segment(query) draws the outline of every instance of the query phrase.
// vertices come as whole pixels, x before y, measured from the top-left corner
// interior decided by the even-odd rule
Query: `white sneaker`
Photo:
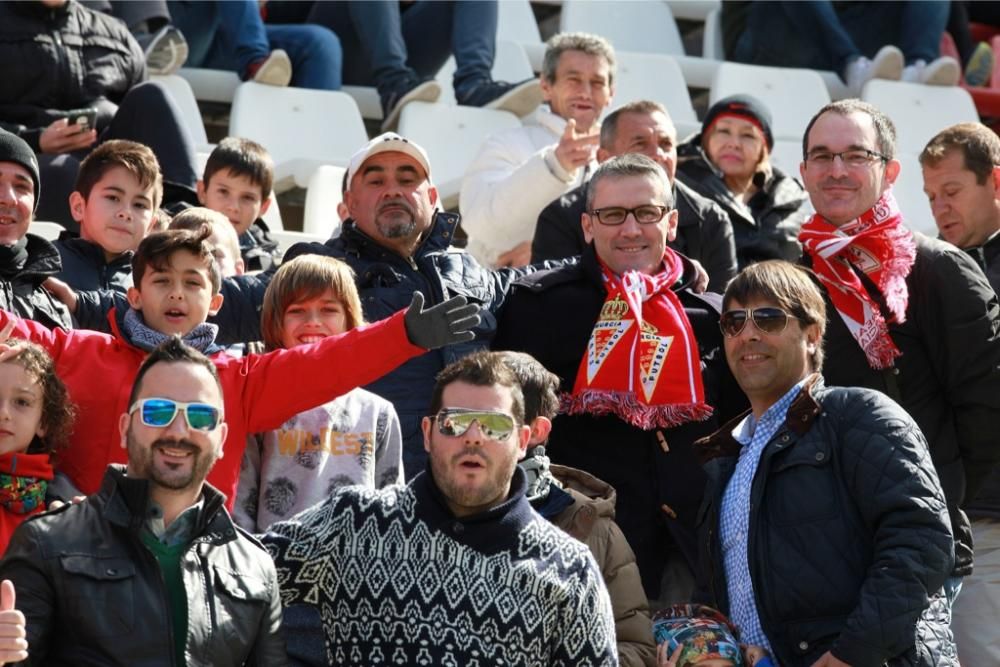
[[[936,59],[929,64],[922,60],[918,60],[904,69],[902,79],[904,81],[928,85],[951,86],[959,84],[961,76],[961,69],[958,63],[953,57],[944,56]]]
[[[280,87],[288,86],[292,77],[292,64],[287,52],[282,49],[274,49],[255,71],[252,77],[253,82]]]
[[[857,58],[848,65],[845,71],[845,82],[850,93],[855,96],[860,96],[861,90],[866,82],[873,79],[899,80],[903,71],[904,59],[903,54],[900,49],[892,45],[886,45],[877,52],[874,58],[870,60],[864,57]]]

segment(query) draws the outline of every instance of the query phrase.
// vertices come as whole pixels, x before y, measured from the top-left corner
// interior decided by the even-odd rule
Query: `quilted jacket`
[[[954,566],[953,542],[944,495],[919,427],[899,406],[879,392],[858,388],[826,388],[816,374],[791,405],[784,423],[763,450],[751,490],[748,559],[759,618],[779,664],[785,667],[809,666],[827,651],[854,667],[958,665],[942,609],[942,586]],[[718,528],[722,495],[734,471],[741,447],[731,435],[741,416],[697,444],[709,480],[699,519],[699,597],[728,615],[730,610]]]

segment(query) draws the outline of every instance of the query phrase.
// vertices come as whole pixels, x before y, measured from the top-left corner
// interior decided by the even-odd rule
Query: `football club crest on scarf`
[[[697,343],[682,304],[671,288],[682,275],[682,261],[668,248],[664,255],[664,270],[652,276],[632,270],[618,277],[601,262],[602,275],[607,296],[586,348],[572,393],[563,397],[562,408],[566,414],[614,415],[642,429],[671,427],[690,421],[699,421],[709,417],[713,410],[705,403]]]

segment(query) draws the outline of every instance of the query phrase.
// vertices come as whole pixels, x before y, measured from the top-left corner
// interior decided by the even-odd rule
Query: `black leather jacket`
[[[28,520],[18,528],[0,565],[0,577],[14,581],[18,609],[24,613],[30,652],[25,665],[109,666],[161,666],[174,664],[173,632],[167,594],[156,558],[142,543],[140,535],[148,512],[149,494],[147,481],[125,478],[123,466],[112,465],[106,474],[100,492],[77,505],[70,505]],[[260,544],[237,528],[224,508],[224,496],[206,484],[195,537],[182,557],[181,566],[188,601],[187,666],[212,667],[223,665],[285,665],[286,659],[284,641],[280,634],[281,606],[274,564]]]
[[[934,617],[944,600],[940,589],[953,567],[953,542],[945,499],[919,427],[902,409],[879,392],[854,388],[825,388],[819,375],[813,376],[789,408],[785,421],[764,449],[751,487],[748,561],[759,618],[779,664],[786,667],[809,666],[827,651],[854,667],[915,666],[943,665],[942,649],[953,650],[944,620]],[[731,435],[741,416],[697,444],[709,480],[699,517],[700,596],[727,614],[730,606],[718,533],[721,500],[742,448]]]
[[[0,125],[22,137],[38,152],[40,132],[54,121],[65,116],[65,111],[92,106],[99,109],[97,125],[100,130],[109,125],[125,92],[146,78],[145,62],[141,48],[120,20],[84,7],[74,0],[69,0],[63,7],[49,8],[38,2],[0,2],[0,63],[4,64],[3,84],[0,88]]]

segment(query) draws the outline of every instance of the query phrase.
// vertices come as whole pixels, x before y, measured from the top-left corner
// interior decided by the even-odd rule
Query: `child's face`
[[[213,247],[213,254],[218,265],[221,277],[225,278],[243,274],[245,270],[244,262],[240,254],[235,230],[227,225],[228,229],[221,228],[224,223],[212,224],[212,232],[208,240]]]
[[[138,288],[134,287],[128,289],[128,299],[131,306],[141,311],[146,325],[157,331],[169,335],[176,334],[184,336],[196,326],[206,321],[209,316],[217,313],[222,304],[222,294],[213,294],[210,272],[204,261],[187,250],[178,250],[171,255],[162,272],[148,265]]]
[[[328,336],[343,333],[347,324],[346,311],[342,303],[335,295],[331,288],[321,295],[307,300],[295,302],[286,308],[282,320],[282,346],[288,348],[317,342]]]
[[[153,216],[154,186],[143,188],[137,178],[123,167],[115,166],[108,170],[93,187],[87,200],[78,192],[73,192],[70,197],[70,206],[73,217],[81,225],[81,237],[102,247],[108,261],[127,251],[134,251],[148,232]]]
[[[237,233],[242,234],[251,226],[253,222],[267,211],[270,201],[264,198],[261,187],[253,183],[248,176],[233,174],[229,169],[220,169],[206,182],[199,181],[197,185],[198,199],[203,206],[221,213],[227,217],[236,229]]]
[[[35,436],[44,436],[46,430],[42,424],[43,390],[37,379],[15,361],[0,362],[0,455],[25,451],[30,445]]]

